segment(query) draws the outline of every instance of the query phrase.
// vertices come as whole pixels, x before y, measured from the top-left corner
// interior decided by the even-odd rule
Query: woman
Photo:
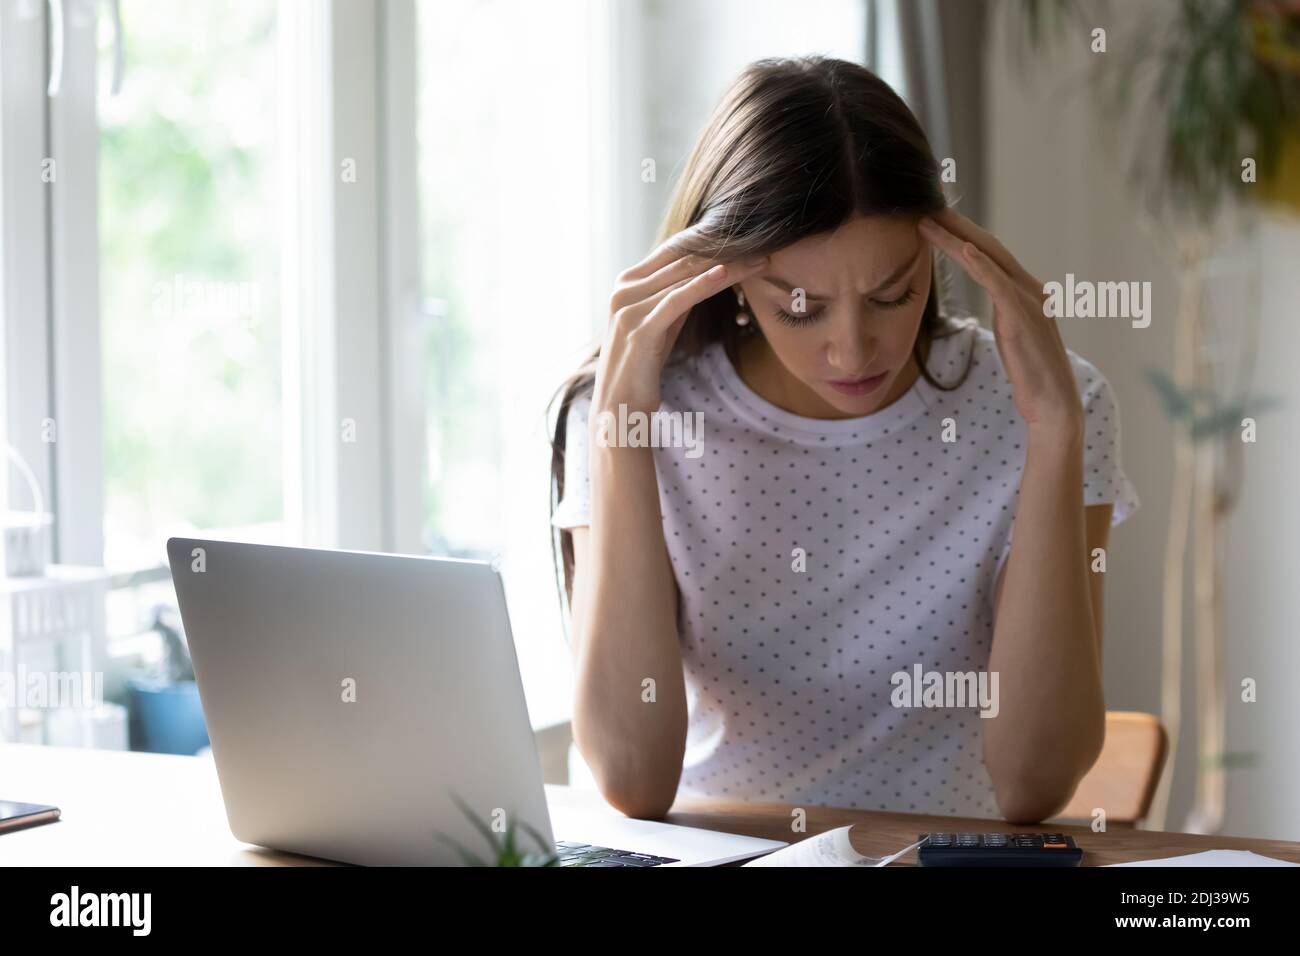
[[[1065,349],[1054,322],[1043,314],[1043,286],[993,237],[945,206],[936,159],[913,115],[888,86],[858,64],[812,56],[752,63],[723,98],[683,171],[656,250],[617,278],[604,345],[562,391],[552,474],[576,665],[575,740],[606,800],[630,816],[661,817],[679,793],[773,801],[1039,821],[1059,812],[1099,753],[1105,735],[1100,643],[1107,531],[1139,506],[1119,459],[1117,407],[1110,386],[1093,365]],[[939,314],[933,251],[957,262],[992,297],[993,331]],[[697,442],[648,443],[626,433],[625,423],[657,411],[666,416],[704,425]],[[933,673],[950,694],[923,695],[913,680]],[[959,700],[951,692],[976,680],[984,698]]]

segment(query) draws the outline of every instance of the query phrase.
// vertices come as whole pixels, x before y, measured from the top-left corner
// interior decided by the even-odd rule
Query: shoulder
[[[714,341],[704,345],[699,352],[676,357],[665,365],[661,375],[661,393],[665,402],[670,405],[708,405],[719,400],[718,392],[726,378],[729,365],[722,341]]]
[[[1102,400],[1114,403],[1113,391],[1109,382],[1098,366],[1067,347],[1067,352],[1080,394],[1086,409]]]

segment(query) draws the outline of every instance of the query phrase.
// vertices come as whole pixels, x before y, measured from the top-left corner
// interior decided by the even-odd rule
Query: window
[[[540,6],[502,0],[333,4],[278,0],[122,0],[120,34],[107,4],[65,0],[62,91],[46,98],[44,63],[5,54],[6,103],[26,98],[25,131],[44,128],[61,176],[56,188],[38,193],[7,177],[4,196],[29,200],[51,242],[32,273],[31,298],[6,309],[6,338],[40,346],[38,374],[8,380],[8,422],[27,428],[37,408],[64,417],[56,450],[25,437],[62,530],[79,530],[58,560],[105,564],[117,574],[108,614],[113,653],[137,643],[121,639],[149,624],[156,604],[174,602],[162,547],[177,533],[500,559],[534,723],[551,723],[569,714],[569,675],[550,554],[547,405],[554,390],[590,347],[613,271],[599,263],[605,110],[606,4],[571,0]],[[39,3],[24,15],[34,42],[55,33],[50,13]],[[368,445],[344,446],[338,426],[350,417]],[[119,45],[124,67],[120,90],[110,81]],[[26,266],[6,252],[5,280]]]
[[[284,539],[277,203],[276,0],[174,4],[158,0],[122,0],[124,83],[115,92],[107,74],[117,38],[110,17],[99,21],[98,144],[98,228],[103,474],[104,565],[119,576],[108,598],[108,635],[117,654],[150,644],[127,639],[151,624],[155,607],[176,600],[165,567],[165,540],[173,534],[209,534],[272,542]]]
[[[125,83],[115,95],[107,81],[99,84],[99,226],[105,563],[112,570],[131,571],[165,563],[164,542],[170,534],[238,528],[245,539],[277,540],[283,518],[281,393],[276,214],[276,0],[174,3],[163,0],[124,0]],[[111,22],[101,20],[101,62],[111,62]]]
[[[498,0],[423,0],[417,4],[419,244],[420,290],[431,325],[422,368],[427,405],[427,476],[424,540],[430,553],[500,559],[534,725],[567,718],[570,706],[570,654],[562,636],[550,547],[547,476],[549,448],[545,410],[554,390],[579,362],[591,339],[600,310],[593,271],[600,139],[599,91],[604,83],[594,45],[598,21],[588,0],[533,4]]]

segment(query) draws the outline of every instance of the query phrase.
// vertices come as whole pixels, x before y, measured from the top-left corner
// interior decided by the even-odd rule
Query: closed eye
[[[776,317],[782,322],[788,325],[797,327],[811,324],[817,321],[824,314],[824,309],[819,309],[810,313],[806,313],[792,314],[778,307],[775,311]]]
[[[873,304],[883,308],[898,308],[906,304],[914,299],[916,295],[916,291],[910,288],[898,298],[891,300],[873,300]]]
[[[819,320],[824,313],[825,309],[819,309],[813,312],[794,314],[780,308],[775,308],[774,313],[778,320],[788,325],[796,327],[809,325]],[[879,308],[890,309],[900,308],[916,298],[916,290],[909,288],[900,296],[891,300],[872,299],[872,304]]]

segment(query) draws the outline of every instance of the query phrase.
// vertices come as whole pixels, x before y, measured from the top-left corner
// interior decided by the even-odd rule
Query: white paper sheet
[[[884,866],[920,845],[921,840],[885,857],[869,857],[861,855],[852,847],[849,837],[852,826],[845,826],[808,838],[777,851],[749,862],[744,866],[782,866],[877,867]]]
[[[1264,856],[1251,851],[1223,849],[1206,851],[1175,857],[1115,864],[1107,866],[1126,867],[1150,866],[1161,867],[1279,867],[1300,866],[1299,864]]]

